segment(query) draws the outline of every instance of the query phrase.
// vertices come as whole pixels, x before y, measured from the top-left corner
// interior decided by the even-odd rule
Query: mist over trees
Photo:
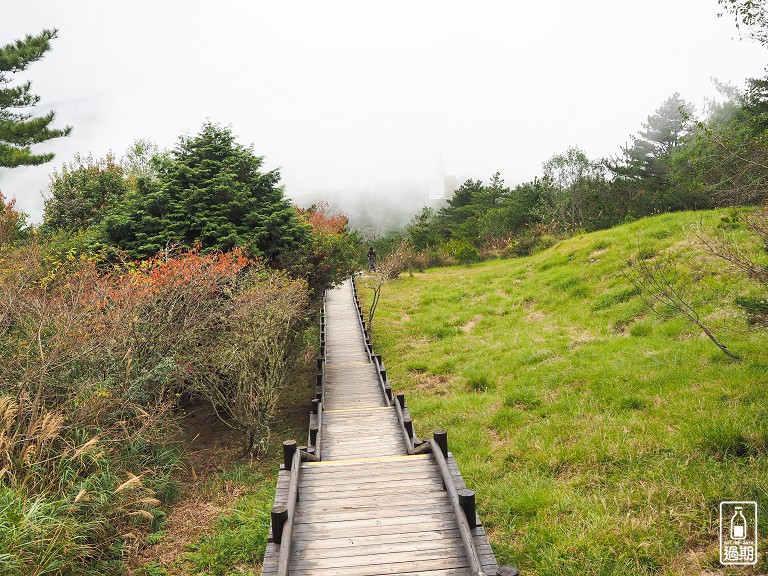
[[[487,183],[470,179],[463,183],[442,208],[423,208],[416,214],[400,236],[408,241],[412,249],[424,255],[423,262],[438,263],[476,259],[490,254],[521,255],[549,245],[557,239],[580,232],[594,231],[646,216],[671,211],[760,204],[767,199],[768,157],[768,78],[748,80],[745,90],[720,85],[724,101],[710,104],[702,118],[695,118],[693,106],[676,93],[663,101],[614,157],[593,160],[575,145],[543,162],[541,176],[513,187],[506,186],[499,173],[494,174]],[[393,235],[381,244],[382,249],[397,245]]]

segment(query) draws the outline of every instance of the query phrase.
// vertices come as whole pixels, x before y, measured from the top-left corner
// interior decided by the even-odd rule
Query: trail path
[[[390,402],[382,386],[376,361],[372,362],[360,320],[352,283],[348,281],[327,293],[325,303],[325,353],[321,415],[320,431],[319,450],[322,460],[318,462],[301,462],[298,474],[298,498],[294,510],[288,569],[291,576],[364,576],[387,575],[466,576],[473,575],[457,517],[434,454],[408,455],[408,444],[394,402]],[[485,575],[496,575],[497,564],[481,525],[470,530]],[[271,539],[266,552],[263,576],[278,574],[279,545]],[[285,504],[289,495],[290,471],[280,470],[275,505]],[[466,488],[453,458],[449,453],[447,462],[454,485],[459,489]]]

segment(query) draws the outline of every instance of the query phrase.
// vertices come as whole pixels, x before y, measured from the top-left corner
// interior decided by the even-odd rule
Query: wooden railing
[[[474,496],[474,492],[466,490],[463,506],[447,463],[447,436],[441,431],[428,441],[435,460],[440,470],[444,486],[448,493],[459,527],[461,537],[473,576],[485,576],[480,559],[471,531],[476,525],[476,512]]]
[[[277,572],[278,576],[288,576],[288,568],[290,557],[295,510],[298,499],[298,487],[301,464],[301,451],[297,449],[293,441],[293,453],[285,459],[285,468],[291,472],[286,506],[280,507],[274,507],[272,513],[273,539],[280,547]],[[275,514],[276,508],[283,521],[275,521]],[[284,455],[286,446],[284,442]]]
[[[387,380],[387,375],[380,355],[376,355],[373,349],[373,345],[363,316],[362,307],[359,301],[356,286],[354,274],[351,278],[351,282],[354,302],[357,312],[358,323],[362,331],[368,357],[376,369],[383,396],[387,405],[392,405],[393,401],[392,389]]]
[[[286,504],[273,507],[271,512],[272,528],[272,541],[279,546],[277,576],[288,576],[288,567],[290,558],[294,519],[296,506],[299,499],[299,483],[302,461],[320,461],[322,442],[322,420],[324,397],[326,341],[325,298],[324,296],[320,314],[320,353],[317,358],[316,390],[310,417],[307,446],[298,446],[295,440],[283,441],[283,468],[290,473],[289,485]]]

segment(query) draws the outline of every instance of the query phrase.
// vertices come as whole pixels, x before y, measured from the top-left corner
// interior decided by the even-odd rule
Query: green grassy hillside
[[[373,329],[377,351],[383,354],[395,391],[405,392],[418,434],[443,427],[469,486],[478,491],[478,505],[500,562],[517,565],[525,575],[616,575],[721,573],[718,556],[718,507],[720,500],[757,500],[760,504],[762,536],[768,536],[768,331],[749,330],[742,312],[734,307],[734,296],[759,294],[758,288],[714,258],[703,256],[684,228],[697,223],[713,230],[729,225],[725,212],[667,214],[609,230],[572,238],[532,257],[441,269],[402,277],[384,287]],[[688,271],[691,301],[706,323],[743,361],[730,360],[688,321],[655,317],[621,271],[632,256],[650,260],[658,253],[673,254]],[[765,556],[757,567],[739,573],[767,573]],[[359,283],[364,303],[371,294]]]

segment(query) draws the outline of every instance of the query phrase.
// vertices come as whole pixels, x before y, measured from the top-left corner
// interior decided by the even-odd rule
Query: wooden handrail
[[[322,400],[318,405],[317,422],[317,426],[318,428],[316,437],[315,448],[315,455],[318,459],[322,458],[321,454],[322,438],[322,416],[324,408]]]
[[[377,373],[377,376],[386,405],[391,405],[392,401],[387,393],[386,384],[382,377],[378,360],[368,346],[366,341],[366,353],[369,359],[369,361],[373,363]],[[366,333],[363,322],[362,314],[360,310],[357,306],[359,302],[357,295],[356,285],[353,274],[351,280],[353,295],[353,299],[355,303],[358,320],[358,322],[365,342]]]
[[[475,544],[464,512],[460,504],[459,497],[445,457],[439,445],[434,439],[430,439],[429,442],[432,448],[432,452],[440,470],[445,487],[448,492],[455,515],[459,526],[459,530],[470,565],[472,576],[485,576]]]
[[[406,444],[406,448],[409,453],[414,448],[413,440],[406,429],[404,420],[404,416],[402,408],[397,400],[394,403],[396,410],[397,415],[401,430]]]
[[[385,402],[388,406],[392,404],[391,398],[387,392],[387,384],[382,375],[381,366],[379,362],[378,355],[371,353],[370,357],[376,371],[381,390],[384,397]]]
[[[287,518],[282,529],[282,535],[280,541],[280,547],[277,572],[277,576],[288,576],[288,566],[290,558],[292,535],[296,504],[298,500],[298,491],[299,473],[301,466],[301,450],[296,450],[293,456],[291,466],[291,472],[287,500]]]
[[[382,375],[382,371],[378,356],[372,353],[372,351],[366,347],[369,358],[374,365],[386,405],[395,405],[397,415],[404,441],[406,445],[406,451],[409,452],[414,449],[413,440],[406,429],[404,416],[402,408],[397,400],[393,397],[391,398],[387,391],[386,381]],[[356,285],[353,274],[351,281],[353,290],[353,294],[356,307],[358,302]],[[357,313],[359,325],[363,331],[363,322],[361,313],[358,308]]]
[[[363,314],[360,308],[360,300],[357,296],[357,284],[355,281],[355,275],[353,274],[351,279],[352,283],[352,299],[355,304],[355,311],[357,314],[357,323],[363,335],[363,340],[365,343],[365,326],[363,318]],[[368,356],[368,360],[373,360],[371,351],[366,341],[365,352]]]

